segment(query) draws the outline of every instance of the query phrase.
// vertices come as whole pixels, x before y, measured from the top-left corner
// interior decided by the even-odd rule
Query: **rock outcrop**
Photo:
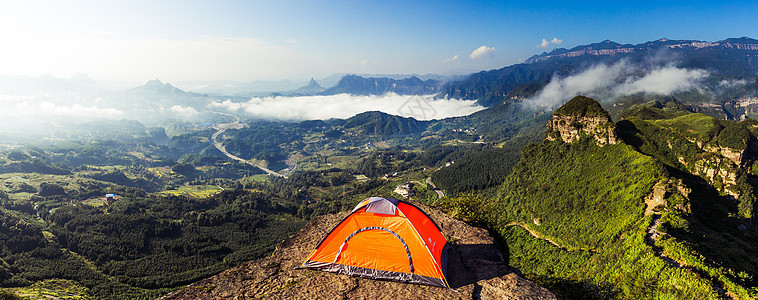
[[[553,117],[549,121],[547,125],[548,129],[547,140],[554,140],[559,139],[565,142],[570,143],[577,141],[584,135],[594,138],[598,145],[602,146],[608,144],[616,144],[617,140],[616,127],[610,116],[601,106],[598,102],[593,99],[582,96],[576,96],[553,113]]]
[[[688,160],[682,157],[678,157],[678,161],[683,165],[693,174],[701,177],[711,184],[718,190],[731,196],[736,199],[740,198],[740,194],[737,181],[739,176],[748,171],[748,160],[746,156],[749,148],[756,148],[756,143],[751,141],[742,149],[736,149],[720,146],[697,144],[703,152]]]
[[[710,152],[718,154],[730,160],[737,166],[744,166],[745,162],[745,155],[746,149],[734,149],[726,147],[719,147],[707,145],[702,149],[706,152]]]
[[[665,209],[674,209],[691,214],[691,205],[690,194],[693,190],[684,183],[681,179],[670,178],[670,179],[660,181],[656,183],[649,195],[644,198],[646,206],[645,215],[658,214]]]
[[[160,299],[238,299],[261,298],[286,299],[557,299],[554,294],[534,283],[519,276],[518,271],[507,266],[493,239],[486,230],[473,227],[420,204],[414,203],[422,209],[439,225],[452,247],[449,256],[448,282],[454,290],[421,285],[367,279],[306,269],[297,269],[319,242],[347,213],[322,216],[315,219],[296,234],[281,242],[269,258],[248,262],[209,278],[200,281],[165,296]]]

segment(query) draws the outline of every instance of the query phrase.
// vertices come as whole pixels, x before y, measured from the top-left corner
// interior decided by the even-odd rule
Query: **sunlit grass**
[[[162,191],[157,194],[167,195],[182,196],[193,198],[206,198],[214,195],[224,190],[220,187],[211,185],[185,185],[187,186],[182,186],[175,189]]]

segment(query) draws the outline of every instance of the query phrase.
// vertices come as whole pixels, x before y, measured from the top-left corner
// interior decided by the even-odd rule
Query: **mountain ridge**
[[[731,38],[719,41],[712,42],[693,40],[671,40],[664,38],[635,45],[629,44],[621,44],[608,40],[587,45],[580,45],[570,49],[558,48],[550,52],[532,56],[525,61],[526,64],[531,64],[556,58],[562,58],[579,56],[584,55],[613,55],[623,53],[637,53],[665,48],[674,49],[695,49],[710,48],[733,49],[754,51],[758,51],[758,40],[747,37]]]
[[[480,105],[490,107],[508,101],[506,97],[511,91],[524,85],[537,84],[552,80],[556,76],[560,77],[570,75],[594,65],[614,63],[627,58],[629,63],[656,66],[665,66],[673,64],[685,69],[702,69],[721,77],[751,78],[758,77],[758,60],[754,57],[758,52],[758,40],[745,37],[727,39],[716,42],[708,42],[689,40],[676,40],[662,39],[635,45],[618,43],[608,40],[598,43],[582,45],[569,49],[559,48],[547,53],[532,56],[523,63],[506,66],[502,68],[478,72],[460,81],[447,83],[436,97],[477,100]]]
[[[336,85],[325,90],[321,94],[328,95],[346,93],[357,95],[381,95],[390,92],[400,94],[427,95],[437,93],[442,85],[442,82],[434,79],[422,80],[415,76],[402,79],[395,79],[384,77],[364,77],[350,74],[342,77]]]

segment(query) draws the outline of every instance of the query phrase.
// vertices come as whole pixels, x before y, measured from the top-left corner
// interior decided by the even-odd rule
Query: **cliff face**
[[[616,127],[609,115],[600,105],[596,100],[582,96],[576,96],[553,113],[553,116],[547,124],[548,129],[547,140],[554,140],[559,139],[565,142],[570,143],[577,141],[584,135],[594,138],[598,145],[615,144],[617,143]]]
[[[557,132],[557,135],[547,135],[548,140],[554,140],[559,137],[564,141],[569,143],[577,141],[583,133],[585,135],[593,136],[598,145],[613,144],[617,144],[617,137],[615,131],[615,125],[611,122],[602,118],[596,117],[557,116],[553,116],[548,124],[548,131]]]
[[[727,194],[735,198],[740,198],[740,193],[737,184],[738,177],[743,173],[748,172],[746,155],[747,149],[734,149],[726,147],[722,147],[706,145],[700,149],[704,152],[700,154],[689,161],[682,157],[678,157],[679,162],[686,167],[688,171],[695,175],[699,176],[707,181],[711,184],[718,190]],[[750,147],[756,147],[751,144]]]
[[[486,230],[473,227],[424,206],[416,204],[423,210],[439,225],[452,247],[449,254],[448,281],[454,290],[428,286],[367,279],[305,269],[297,269],[317,244],[348,212],[316,218],[298,233],[281,242],[270,258],[248,262],[217,275],[195,283],[161,298],[166,299],[240,299],[257,298],[290,299],[556,299],[555,295],[536,284],[519,276],[518,271],[507,266],[493,239]]]

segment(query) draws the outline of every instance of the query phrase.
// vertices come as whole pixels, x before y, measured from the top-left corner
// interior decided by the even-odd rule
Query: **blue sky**
[[[662,38],[715,41],[731,37],[758,37],[758,2],[688,1],[684,2],[612,1],[599,2],[535,1],[513,2],[423,1],[112,1],[4,1],[0,6],[0,74],[36,76],[49,73],[63,78],[82,71],[98,81],[124,81],[141,82],[156,78],[170,82],[198,80],[233,80],[240,81],[319,78],[335,73],[465,73],[503,67],[556,47],[570,47],[610,39],[617,42],[634,44]],[[561,43],[546,43],[546,48],[538,47],[544,40]]]

